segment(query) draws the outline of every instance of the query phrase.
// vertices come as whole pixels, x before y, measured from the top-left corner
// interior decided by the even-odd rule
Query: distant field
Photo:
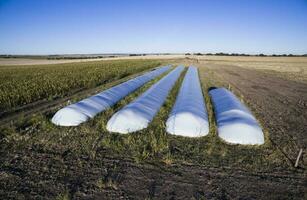
[[[293,80],[303,81],[307,81],[307,57],[257,57],[225,56],[197,56],[193,59],[197,59],[201,62],[210,65],[217,65],[222,66],[220,65],[231,66],[236,66],[250,69],[263,70],[270,73],[270,72],[274,74],[278,73],[280,75]]]
[[[157,55],[135,56],[126,56],[111,58],[85,59],[59,60],[35,59],[20,59],[12,58],[8,59],[0,58],[0,66],[9,65],[36,65],[51,64],[72,63],[85,62],[105,60],[130,60],[141,59],[150,60],[154,59],[163,60],[183,60],[186,58],[193,60],[198,60],[198,61],[206,64],[215,65],[215,64],[220,65],[231,66],[231,65],[259,70],[264,70],[268,72],[276,72],[283,76],[287,76],[287,78],[291,78],[293,80],[303,81],[307,81],[307,57],[268,57],[246,56],[194,56],[192,55],[186,56],[182,54],[176,55]]]
[[[105,58],[85,59],[68,59],[56,60],[50,59],[52,60],[45,59],[41,59],[39,58],[35,59],[15,58],[0,58],[0,66],[7,65],[39,65],[52,64],[73,63],[84,62],[110,60],[124,60],[149,59],[149,60],[154,59],[174,59],[183,58],[186,56],[182,55],[160,55],[162,56],[156,55],[148,55],[146,56],[125,56],[110,58]]]
[[[302,156],[298,168],[293,167],[300,149],[306,150],[307,93],[306,58],[279,58],[200,56],[179,57],[172,57],[161,59],[104,61],[49,65],[17,66],[0,66],[0,94],[6,103],[8,94],[12,103],[1,105],[5,108],[15,109],[23,105],[33,104],[41,99],[46,99],[43,103],[23,111],[4,116],[0,122],[0,195],[7,199],[11,197],[26,198],[80,199],[85,198],[105,197],[110,199],[129,198],[153,199],[169,197],[173,199],[195,197],[195,199],[234,199],[238,197],[254,199],[304,199],[307,156]],[[165,130],[165,122],[175,102],[184,74],[179,78],[164,104],[148,128],[131,134],[124,134],[111,133],[106,130],[106,124],[112,115],[144,92],[164,76],[160,75],[123,99],[111,108],[78,127],[58,127],[51,123],[50,118],[62,107],[126,80],[137,74],[166,63],[198,66],[210,124],[210,132],[208,136],[197,138],[191,138],[169,135]],[[248,106],[259,121],[265,133],[265,144],[260,146],[231,145],[220,139],[217,134],[214,111],[208,92],[209,87],[225,87],[230,89]]]

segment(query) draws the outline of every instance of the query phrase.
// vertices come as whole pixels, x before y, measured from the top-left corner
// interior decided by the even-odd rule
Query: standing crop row
[[[159,65],[159,61],[143,60],[123,60],[121,61],[102,61],[94,62],[74,63],[50,65],[24,66],[0,66],[0,108],[1,112],[5,111],[9,111],[16,107],[19,107],[43,99],[53,99],[65,96],[77,89],[84,89],[94,87],[107,82],[114,80],[155,67]]]

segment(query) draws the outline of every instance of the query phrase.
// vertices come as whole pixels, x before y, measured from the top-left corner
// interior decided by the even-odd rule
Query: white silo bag
[[[127,105],[116,113],[110,119],[107,124],[107,128],[110,132],[127,133],[134,132],[146,128],[152,120],[166,99],[170,91],[176,82],[185,67],[179,66],[172,71],[151,87],[139,97],[131,103]]]
[[[109,108],[122,99],[142,86],[146,83],[160,75],[170,69],[170,66],[164,66],[149,72],[120,84],[104,91],[74,104],[69,105],[63,108],[56,112],[52,119],[52,122],[57,125],[64,126],[76,126],[81,123],[85,122],[89,119],[92,118],[99,113]]]
[[[252,145],[264,143],[264,135],[260,126],[255,118],[248,109],[235,95],[228,90],[224,88],[217,88],[209,91],[214,107],[214,109],[218,130],[218,134],[221,138],[227,142],[237,144],[252,144]]]
[[[170,115],[166,123],[166,128],[167,132],[171,134],[184,136],[191,137],[195,137],[204,136],[208,134],[209,130],[208,116],[199,79],[198,72],[196,67],[190,66],[186,74],[181,87],[174,106],[173,107]]]

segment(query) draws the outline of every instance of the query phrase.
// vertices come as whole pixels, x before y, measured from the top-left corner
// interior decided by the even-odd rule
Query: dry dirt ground
[[[187,59],[168,60],[174,63],[192,64],[200,67],[200,78],[205,79],[228,86],[248,104],[267,133],[270,141],[283,156],[289,167],[282,169],[266,171],[257,170],[249,171],[242,168],[232,168],[221,165],[217,167],[185,163],[178,163],[168,164],[152,161],[137,163],[129,158],[118,155],[110,155],[105,149],[98,149],[94,159],[88,156],[77,156],[68,150],[58,149],[49,150],[35,145],[27,146],[23,149],[1,152],[0,163],[6,163],[0,169],[0,195],[5,199],[53,199],[57,197],[61,199],[69,198],[76,199],[307,199],[306,149],[307,141],[306,137],[307,129],[307,92],[306,59],[293,61],[286,58],[279,58],[275,60],[255,58],[223,58],[192,57]],[[305,151],[300,160],[298,169],[293,166],[300,148]],[[266,67],[267,64],[274,67]],[[293,70],[287,69],[293,66]]]
[[[207,64],[210,66],[214,66],[214,64],[221,66],[233,66],[245,68],[252,69],[284,78],[293,80],[298,81],[302,81],[307,82],[307,57],[256,57],[252,56],[248,57],[218,56],[192,56],[191,58],[197,60],[202,63]]]
[[[289,173],[279,173],[249,172],[238,169],[231,169],[222,167],[216,168],[196,165],[180,164],[167,165],[157,162],[138,164],[126,158],[121,157],[111,156],[101,150],[95,160],[85,157],[75,157],[68,152],[44,152],[38,149],[26,149],[22,152],[18,153],[14,152],[14,158],[9,161],[15,164],[14,168],[6,169],[2,169],[8,172],[2,174],[2,178],[0,194],[4,195],[5,198],[20,199],[52,199],[62,193],[74,199],[303,199],[306,191],[306,179],[300,175]],[[36,162],[29,162],[35,158]]]

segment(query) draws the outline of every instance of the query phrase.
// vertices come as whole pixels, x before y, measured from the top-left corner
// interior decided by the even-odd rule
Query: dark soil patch
[[[0,196],[4,199],[53,199],[67,193],[70,198],[75,199],[194,199],[236,199],[240,198],[247,199],[303,199],[306,186],[305,176],[295,175],[287,173],[258,173],[226,168],[212,168],[203,166],[182,164],[167,165],[158,162],[136,163],[126,158],[114,156],[111,157],[102,151],[98,152],[95,160],[85,156],[64,155],[57,151],[53,154],[36,149],[26,149],[22,152],[15,152],[2,159],[0,178]]]

